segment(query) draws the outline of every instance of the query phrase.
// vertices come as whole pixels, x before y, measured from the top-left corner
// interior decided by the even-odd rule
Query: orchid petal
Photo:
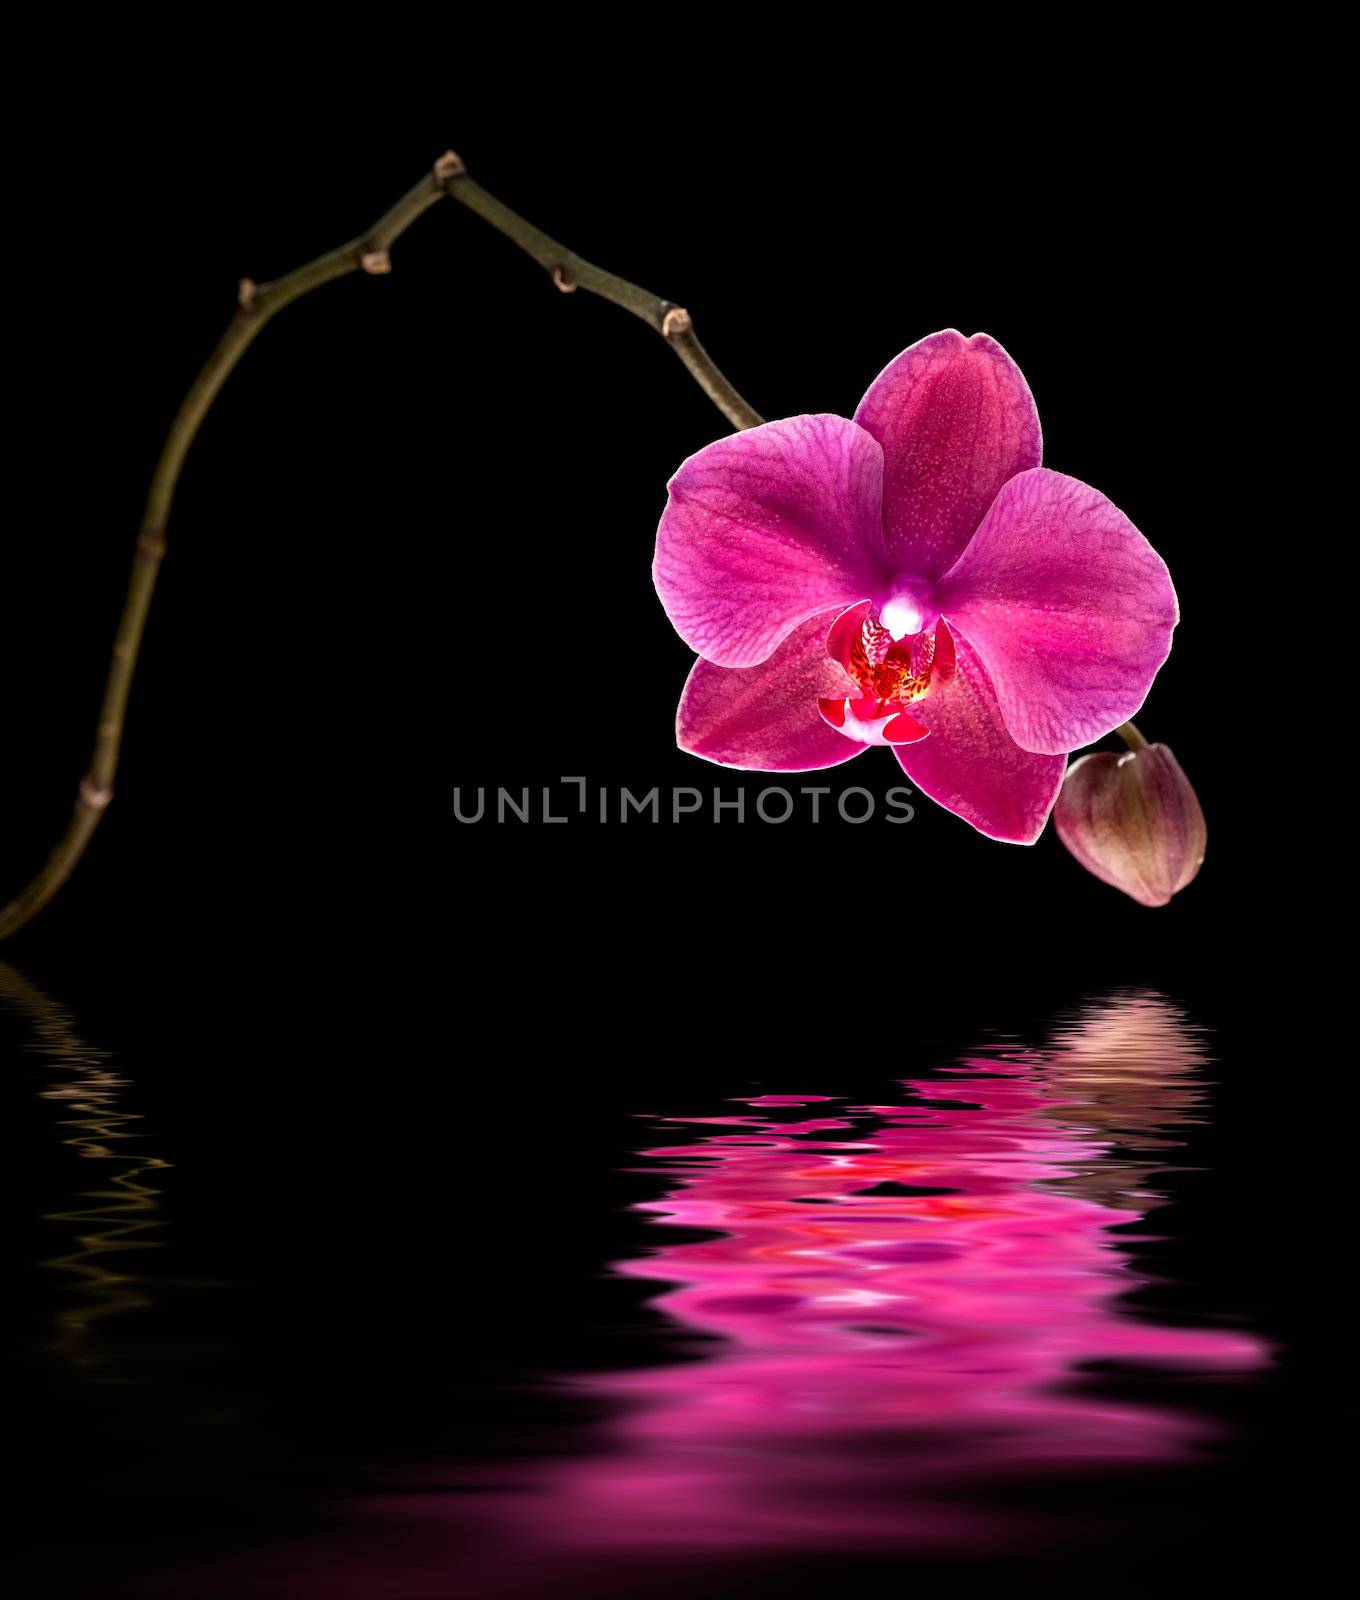
[[[1016,473],[1037,466],[1041,459],[1041,432],[1033,398],[1019,369],[998,342],[981,333],[968,339],[953,329],[919,340],[888,365],[871,386],[855,412],[855,420],[881,443],[884,454],[883,528],[887,550],[898,568],[931,580],[948,570],[965,548],[1001,487]]]
[[[685,461],[673,478],[658,531],[653,577],[661,602],[680,636],[707,661],[725,667],[749,667],[764,661],[796,626],[833,606],[842,607],[876,591],[884,576],[881,538],[882,450],[873,438],[846,418],[809,414],[767,424],[716,441]]]
[[[818,710],[819,698],[845,699],[858,693],[858,688],[826,651],[826,635],[836,613],[829,610],[803,623],[764,662],[749,668],[723,668],[701,658],[695,663],[682,695],[677,720],[677,740],[682,749],[724,766],[767,771],[807,771],[838,765],[868,748],[829,726]]]
[[[1008,734],[986,671],[965,638],[954,639],[956,668],[951,678],[933,683],[930,694],[910,707],[913,716],[930,730],[930,737],[918,743],[894,746],[899,764],[924,793],[993,839],[1030,844],[1039,836],[1061,786],[1065,762],[1062,756],[1037,755],[1020,748]]]
[[[1053,756],[1100,739],[1137,712],[1169,651],[1177,614],[1176,597],[1165,564],[1126,516],[1098,491],[1079,481],[1045,468],[1022,473],[1005,485],[962,556],[936,587],[939,608],[985,662],[1009,733],[1024,749]]]

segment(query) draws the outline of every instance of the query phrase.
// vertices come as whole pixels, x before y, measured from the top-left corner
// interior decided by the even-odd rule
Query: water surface
[[[23,1137],[46,1142],[29,1280],[36,1314],[15,1353],[80,1451],[107,1452],[100,1492],[120,1477],[138,1535],[91,1576],[45,1550],[73,1593],[422,1597],[719,1593],[755,1587],[828,1594],[851,1573],[910,1577],[999,1568],[1042,1586],[1172,1529],[1187,1497],[1216,1495],[1245,1441],[1240,1400],[1273,1371],[1273,1345],[1238,1309],[1207,1294],[1158,1303],[1159,1212],[1181,1182],[1212,1182],[1185,1153],[1212,1114],[1213,1042],[1178,1001],[1152,990],[1113,991],[1053,1016],[1039,1037],[985,1037],[904,1077],[857,1067],[851,1084],[825,1065],[706,1073],[702,1093],[646,1083],[608,1093],[623,1143],[545,1132],[531,1096],[507,1113],[467,1203],[400,1222],[400,1157],[345,1145],[357,1123],[288,1160],[302,1187],[341,1171],[362,1190],[318,1242],[342,1352],[328,1376],[329,1418],[308,1409],[306,1372],[252,1368],[264,1262],[219,1247],[236,1198],[176,1215],[174,1127],[151,1127],[129,1065],[87,1041],[70,1010],[10,968],[1,987],[32,1108]],[[596,1226],[604,1256],[594,1271],[556,1270],[536,1253],[549,1210],[570,1204]],[[514,1321],[538,1320],[534,1352],[489,1360],[474,1324],[496,1324],[496,1270],[520,1282]],[[294,1311],[281,1318],[279,1367],[307,1342],[324,1368],[327,1318]],[[572,1198],[606,1166],[634,1188],[627,1207]],[[480,1257],[459,1248],[465,1235],[481,1235]]]

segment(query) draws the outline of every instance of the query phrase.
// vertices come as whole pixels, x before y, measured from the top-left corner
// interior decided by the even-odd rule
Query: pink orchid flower
[[[993,338],[947,330],[904,350],[875,380],[851,420],[828,414],[795,416],[721,439],[691,456],[673,477],[658,533],[653,575],[660,599],[678,633],[699,655],[680,700],[677,728],[679,747],[722,765],[764,771],[807,771],[838,765],[876,743],[889,746],[916,787],[990,837],[1029,844],[1038,837],[1059,791],[1068,753],[1108,733],[1137,712],[1169,651],[1178,605],[1166,566],[1129,519],[1093,487],[1041,466],[1041,431],[1032,395],[1017,366]]]

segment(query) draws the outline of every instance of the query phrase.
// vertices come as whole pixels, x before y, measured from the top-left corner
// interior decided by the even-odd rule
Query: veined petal
[[[876,440],[845,417],[807,414],[768,424],[715,441],[685,461],[669,484],[669,497],[658,531],[653,577],[662,604],[680,636],[704,658],[723,667],[748,667],[763,661],[801,622],[833,606],[844,606],[877,591],[884,574],[881,532],[882,452]]]
[[[1176,597],[1165,564],[1126,516],[1098,491],[1075,479],[1043,468],[1021,473],[1003,487],[967,549],[936,589],[941,611],[985,661],[1009,734],[1025,749],[1054,756],[1093,742],[1136,713],[1169,651],[1177,614]]]
[[[868,748],[827,724],[819,710],[819,699],[842,699],[859,693],[855,684],[826,651],[826,634],[836,615],[834,608],[803,623],[764,662],[749,668],[720,668],[701,658],[695,663],[683,692],[677,718],[677,741],[682,749],[722,765],[762,771],[806,771],[837,765]]]
[[[930,737],[918,743],[893,747],[900,765],[924,793],[993,839],[1031,844],[1041,832],[1061,786],[1065,757],[1033,754],[1019,747],[1007,732],[984,667],[965,639],[955,638],[956,667],[952,677],[933,685],[930,694],[910,707],[913,716],[930,730]]]
[[[1041,433],[1034,401],[1019,369],[998,342],[981,333],[968,338],[953,329],[924,338],[893,360],[872,384],[855,413],[855,420],[881,443],[884,454],[883,528],[887,549],[898,569],[932,579],[949,570],[965,547],[1001,488],[1016,473],[1037,466],[1041,459]]]

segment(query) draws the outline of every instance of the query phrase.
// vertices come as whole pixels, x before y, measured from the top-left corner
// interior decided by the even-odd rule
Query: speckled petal
[[[726,668],[697,660],[684,689],[677,716],[677,740],[682,749],[722,765],[761,771],[807,771],[837,765],[869,748],[830,726],[819,711],[819,699],[842,699],[859,693],[855,684],[827,652],[826,635],[838,612],[833,609],[803,623],[763,662],[750,668]]]
[[[930,730],[930,738],[893,749],[905,772],[923,792],[992,839],[1031,844],[1041,832],[1062,782],[1064,757],[1033,754],[1020,748],[1008,734],[984,667],[964,639],[955,638],[956,666],[952,677],[933,686],[929,695],[910,706],[913,717]]]
[[[884,541],[897,570],[932,579],[947,571],[965,547],[1000,489],[1015,473],[1037,466],[1041,459],[1041,435],[1037,411],[1024,377],[1004,349],[985,333],[968,338],[950,329],[919,340],[890,363],[870,387],[855,413],[855,420],[879,441],[884,451]]]

